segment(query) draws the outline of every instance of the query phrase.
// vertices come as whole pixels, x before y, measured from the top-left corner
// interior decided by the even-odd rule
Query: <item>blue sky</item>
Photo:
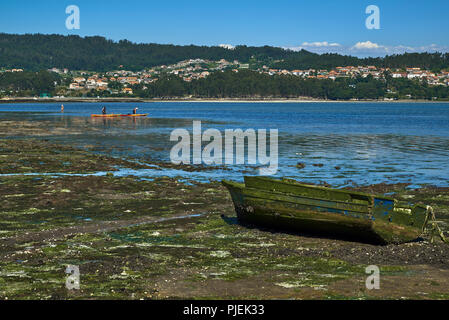
[[[449,51],[449,0],[431,0],[427,1],[411,0],[278,0],[274,1],[256,0],[225,1],[207,0],[167,0],[163,1],[145,0],[69,0],[24,0],[20,1],[0,1],[0,32],[13,33],[77,34],[81,36],[92,35],[100,35],[113,40],[127,39],[135,42],[210,45],[225,44],[268,45],[298,49],[304,48],[316,52],[337,52],[361,56],[372,55],[381,55],[406,51]],[[77,30],[66,30],[65,23],[67,16],[65,10],[68,5],[77,5],[80,9],[81,28]],[[380,30],[368,30],[365,26],[365,21],[368,16],[365,12],[367,5],[377,5],[380,10]]]

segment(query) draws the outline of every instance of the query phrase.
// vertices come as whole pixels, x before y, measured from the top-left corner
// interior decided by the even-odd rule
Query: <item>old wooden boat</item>
[[[291,229],[302,232],[355,239],[360,241],[385,244],[407,242],[417,239],[421,234],[426,223],[427,207],[421,204],[412,205],[400,204],[393,198],[318,186],[302,184],[291,180],[262,177],[244,177],[244,184],[228,181],[222,181],[230,192],[238,218],[240,222],[275,228]]]

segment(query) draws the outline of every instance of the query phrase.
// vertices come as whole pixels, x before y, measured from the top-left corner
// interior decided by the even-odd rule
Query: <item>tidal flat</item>
[[[45,135],[38,135],[45,128],[19,125],[8,134],[19,138],[3,138],[0,142],[0,299],[311,299],[449,299],[449,246],[436,239],[432,242],[428,234],[414,242],[400,245],[381,246],[245,226],[238,223],[229,194],[219,182],[184,181],[183,177],[164,176],[164,169],[172,166],[158,162],[141,162],[130,159],[114,157],[46,140]],[[449,188],[427,186],[411,189],[405,184],[375,184],[354,189],[392,195],[399,200],[424,203],[433,206],[441,227],[447,235],[449,230]],[[80,290],[67,290],[65,269],[69,265],[80,266]],[[380,290],[367,290],[365,268],[370,265],[380,266]],[[115,176],[121,169],[138,170],[156,167],[162,172],[155,177]],[[38,138],[22,138],[19,130],[33,131]],[[182,170],[208,170],[189,167]]]

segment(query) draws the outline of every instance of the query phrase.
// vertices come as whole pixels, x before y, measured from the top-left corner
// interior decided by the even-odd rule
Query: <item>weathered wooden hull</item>
[[[292,182],[258,177],[245,177],[245,184],[226,181],[222,181],[230,192],[240,222],[270,227],[294,230],[309,233],[356,239],[362,241],[378,243],[400,243],[410,241],[419,237],[422,232],[426,214],[426,207],[419,205],[411,206],[399,206],[394,199],[386,197],[380,197],[362,193],[355,193],[334,189],[304,185]]]

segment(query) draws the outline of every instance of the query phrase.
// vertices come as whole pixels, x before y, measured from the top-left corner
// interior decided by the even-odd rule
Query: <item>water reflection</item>
[[[170,132],[176,128],[187,128],[191,133],[193,120],[202,120],[203,131],[210,127],[223,131],[228,128],[275,128],[279,129],[279,157],[280,167],[278,175],[316,183],[322,181],[341,186],[354,182],[360,184],[406,182],[417,184],[429,183],[439,185],[448,185],[449,178],[449,104],[396,104],[287,104],[225,104],[221,103],[193,104],[146,104],[138,109],[151,114],[148,118],[91,118],[89,114],[97,110],[97,105],[65,104],[65,114],[51,112],[55,105],[9,105],[9,111],[29,108],[27,113],[0,112],[0,119],[5,120],[39,121],[40,125],[50,130],[51,135],[46,137],[58,142],[71,144],[91,150],[117,156],[131,157],[145,161],[169,161],[169,152],[174,143],[169,141]],[[217,169],[201,175],[210,179],[232,178],[240,180],[243,173],[256,173],[255,167],[234,166],[228,170]],[[107,108],[110,113],[127,113],[132,104],[118,104]],[[180,174],[187,177],[187,173],[166,171],[167,175]],[[304,169],[296,167],[299,162],[305,164]],[[0,109],[6,112],[7,107],[3,104]],[[143,172],[132,172],[137,175],[148,174]]]

